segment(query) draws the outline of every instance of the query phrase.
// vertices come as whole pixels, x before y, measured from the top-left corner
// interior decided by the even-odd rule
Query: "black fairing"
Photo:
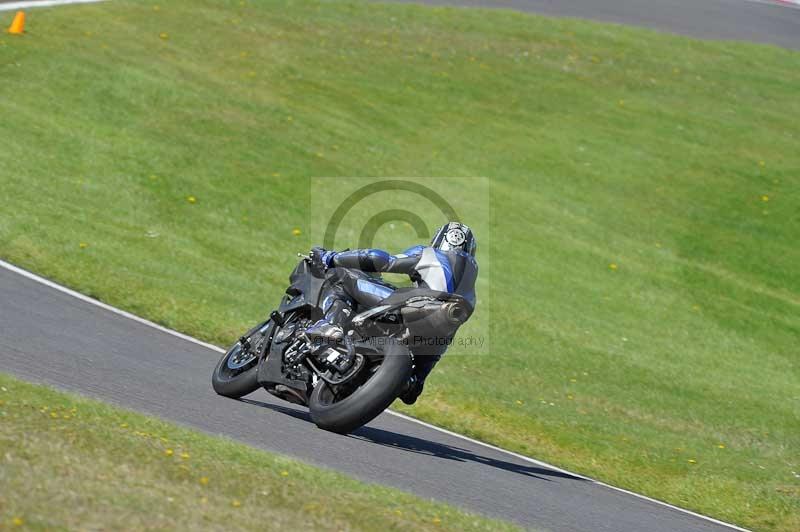
[[[278,313],[284,318],[291,313],[298,311],[302,314],[306,314],[314,320],[323,316],[321,308],[326,289],[331,286],[326,281],[327,275],[315,269],[307,260],[302,259],[289,276],[290,283],[278,309]],[[284,385],[301,390],[306,391],[306,381],[296,380],[290,378],[284,373],[283,352],[288,345],[270,341],[269,350],[260,360],[257,377],[259,384],[266,386]],[[272,329],[273,334],[281,329]]]
[[[283,351],[287,345],[278,344],[271,342],[269,346],[269,352],[260,360],[257,376],[258,383],[263,386],[270,385],[272,386],[281,384],[296,389],[306,391],[307,381],[288,378],[284,372],[283,355]]]
[[[456,294],[434,290],[422,287],[405,287],[396,289],[392,294],[381,301],[380,305],[394,305],[402,303],[414,297],[427,297],[444,302],[462,302],[469,310],[470,315],[472,311],[472,305],[464,298]]]
[[[301,309],[312,312],[319,307],[325,282],[325,277],[314,270],[314,268],[305,260],[301,260],[290,276],[290,285],[286,291],[287,295],[282,301],[278,311],[283,314],[287,312]]]

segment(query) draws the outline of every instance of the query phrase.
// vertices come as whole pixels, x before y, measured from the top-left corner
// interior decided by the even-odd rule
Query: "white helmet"
[[[474,256],[476,249],[476,242],[473,233],[469,227],[459,222],[449,222],[438,229],[431,242],[431,246],[435,249],[445,251],[458,250]]]

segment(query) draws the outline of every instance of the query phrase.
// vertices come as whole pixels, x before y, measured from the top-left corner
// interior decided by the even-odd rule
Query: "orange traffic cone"
[[[22,11],[18,11],[15,16],[11,25],[8,30],[8,34],[20,35],[24,33],[25,17],[25,13]]]

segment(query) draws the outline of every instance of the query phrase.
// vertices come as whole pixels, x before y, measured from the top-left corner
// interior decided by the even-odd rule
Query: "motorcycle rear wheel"
[[[377,370],[365,383],[348,396],[337,401],[332,387],[323,381],[318,382],[309,399],[309,407],[312,420],[319,428],[341,434],[346,434],[364,425],[382,413],[401,393],[411,374],[413,361],[407,347],[399,343],[389,343],[384,350],[384,358]]]

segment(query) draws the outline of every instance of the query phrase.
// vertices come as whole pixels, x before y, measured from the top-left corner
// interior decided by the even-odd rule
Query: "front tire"
[[[260,386],[257,380],[258,360],[257,352],[252,360],[248,361],[244,367],[232,369],[231,365],[236,366],[236,364],[229,364],[231,357],[241,356],[241,343],[237,342],[222,357],[212,373],[212,387],[217,394],[236,399],[256,391]],[[248,331],[245,337],[252,341],[268,322],[266,322]]]
[[[323,381],[318,382],[309,399],[309,407],[312,420],[319,428],[341,434],[346,434],[364,425],[382,413],[398,396],[409,379],[412,369],[412,358],[407,347],[399,343],[391,343],[385,348],[383,361],[373,376],[363,385],[342,400],[336,401],[331,387]]]

